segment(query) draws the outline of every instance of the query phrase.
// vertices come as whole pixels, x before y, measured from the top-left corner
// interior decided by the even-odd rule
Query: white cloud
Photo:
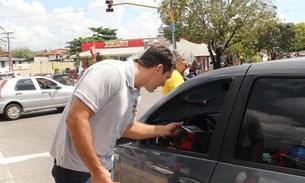
[[[97,0],[89,2],[85,5],[76,7],[72,4],[68,6],[51,9],[42,3],[44,1],[36,1],[28,2],[25,0],[0,0],[0,24],[7,32],[11,31],[15,33],[11,35],[14,39],[11,40],[11,48],[26,47],[34,51],[38,50],[59,48],[59,46],[64,47],[66,42],[75,38],[88,36],[92,35],[88,27],[99,27],[101,26],[105,28],[118,29],[117,33],[119,38],[138,38],[155,37],[157,27],[161,24],[155,9],[154,11],[147,8],[124,5],[125,6],[114,6],[114,13],[108,13],[105,11],[106,7],[104,0]],[[131,2],[158,6],[153,0],[138,0]],[[55,4],[59,2],[55,1],[52,3]]]

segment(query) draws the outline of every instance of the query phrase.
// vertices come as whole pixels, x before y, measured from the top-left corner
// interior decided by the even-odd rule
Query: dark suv
[[[280,61],[271,61],[254,64],[248,64],[215,70],[197,76],[185,82],[155,104],[140,120],[149,124],[163,125],[175,121],[184,121],[184,127],[189,130],[174,137],[160,137],[138,141],[134,141],[126,139],[118,141],[116,151],[114,163],[115,179],[120,182],[145,183],[150,182],[189,183],[305,183],[305,65],[305,57],[299,58]]]

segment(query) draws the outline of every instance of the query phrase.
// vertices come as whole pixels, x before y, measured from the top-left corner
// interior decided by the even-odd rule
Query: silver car
[[[73,92],[75,87],[73,86],[66,86],[52,79],[46,77],[40,76],[36,76],[32,77],[24,77],[7,79],[1,81],[0,86],[0,114],[4,114],[2,115],[9,120],[16,120],[20,118],[23,112],[27,112],[39,110],[52,108],[56,108],[61,111],[63,110],[66,104]]]

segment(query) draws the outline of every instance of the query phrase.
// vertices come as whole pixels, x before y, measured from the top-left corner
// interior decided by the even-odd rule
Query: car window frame
[[[286,173],[294,175],[299,175],[304,176],[305,170],[295,169],[278,166],[274,166],[260,163],[253,162],[240,160],[234,158],[236,151],[236,146],[238,142],[238,137],[241,126],[244,116],[245,112],[251,92],[256,81],[263,78],[301,78],[305,79],[305,74],[292,74],[286,73],[284,74],[267,74],[247,75],[243,83],[242,83],[240,91],[234,108],[230,116],[230,121],[228,122],[228,126],[226,134],[222,152],[220,155],[220,160],[221,162],[233,164],[239,166],[244,166],[250,168],[256,168],[261,169],[264,171],[269,171],[267,170],[278,172]]]
[[[37,86],[36,88],[35,84],[31,78],[19,78],[21,79],[16,79],[16,81],[14,85],[14,91],[22,92],[25,91],[37,91]],[[21,81],[22,80],[26,80],[31,81],[32,85],[34,88],[32,89],[22,90],[18,90],[17,87],[19,81]]]
[[[61,86],[59,83],[54,80],[50,79],[46,77],[36,77],[35,80],[37,82],[40,89],[41,90],[56,90],[60,89],[57,87]],[[56,85],[56,87],[52,88],[54,87],[46,88],[42,88],[40,83],[41,81],[39,80],[46,80],[50,82],[51,83],[55,83]],[[50,86],[43,82],[42,83],[43,85],[48,86]]]
[[[238,87],[241,83],[245,75],[240,76],[225,76],[207,79],[197,83],[192,84],[187,87],[179,94],[174,95],[163,103],[162,106],[157,109],[148,115],[145,122],[150,121],[155,116],[154,114],[162,110],[170,104],[168,104],[170,101],[183,95],[189,90],[194,87],[208,83],[215,82],[220,80],[231,79],[231,86],[229,90],[225,99],[222,107],[229,109],[227,110],[222,110],[219,116],[218,124],[214,127],[219,130],[216,131],[217,135],[213,135],[211,142],[212,146],[209,148],[209,152],[206,154],[204,154],[188,151],[179,150],[149,145],[144,144],[139,141],[137,143],[138,146],[142,146],[146,148],[164,151],[167,152],[172,152],[186,155],[190,155],[194,157],[204,158],[214,160],[218,160],[219,156],[220,148],[222,143],[225,130],[230,112],[235,100],[236,99],[239,87]]]

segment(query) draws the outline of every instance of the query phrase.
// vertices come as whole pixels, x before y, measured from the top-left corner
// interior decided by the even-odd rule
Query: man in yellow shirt
[[[168,79],[166,81],[163,87],[162,88],[162,92],[163,96],[165,95],[178,86],[184,82],[183,73],[186,67],[185,55],[186,54],[178,51],[179,50],[174,50],[173,52],[176,58],[175,70],[172,73],[171,77]]]

